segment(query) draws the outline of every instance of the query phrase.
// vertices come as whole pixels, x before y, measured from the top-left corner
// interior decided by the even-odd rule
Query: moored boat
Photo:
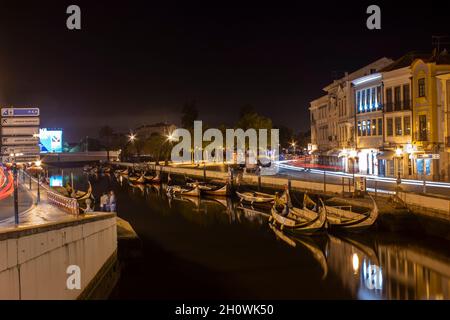
[[[246,202],[252,204],[268,204],[272,203],[275,199],[275,197],[276,196],[265,193],[257,192],[240,192],[236,191],[236,193],[240,199],[241,202]]]
[[[144,175],[139,175],[141,176],[133,176],[128,178],[130,182],[138,184],[142,184],[146,182],[146,179],[145,181]]]
[[[167,192],[170,194],[177,194],[185,196],[194,196],[199,197],[200,195],[200,190],[198,186],[196,186],[192,188],[181,186],[176,185],[172,186],[167,186]]]
[[[324,229],[326,220],[326,211],[321,199],[321,206],[317,208],[317,204],[314,203],[317,212],[307,208],[306,204],[303,208],[287,208],[287,204],[282,205],[282,208],[279,212],[275,205],[271,208],[271,217],[269,221],[276,225],[279,225],[281,230],[285,230],[287,232],[303,234],[311,234]],[[287,210],[287,214],[281,214]]]
[[[371,227],[374,224],[378,217],[379,213],[378,207],[375,201],[371,195],[370,197],[373,203],[373,208],[365,213],[359,213],[352,211],[352,207],[334,206],[324,206],[327,213],[327,224],[329,229],[333,230],[334,229],[339,230],[357,231]]]

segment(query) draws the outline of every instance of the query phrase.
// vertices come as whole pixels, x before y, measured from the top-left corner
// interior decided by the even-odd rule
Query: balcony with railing
[[[411,100],[402,100],[404,101],[387,102],[385,105],[385,112],[395,112],[400,111],[411,110]]]

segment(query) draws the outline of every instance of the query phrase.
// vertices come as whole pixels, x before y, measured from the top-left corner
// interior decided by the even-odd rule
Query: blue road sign
[[[2,117],[22,117],[35,116],[39,116],[40,114],[40,109],[38,108],[3,108],[2,107],[1,112]]]

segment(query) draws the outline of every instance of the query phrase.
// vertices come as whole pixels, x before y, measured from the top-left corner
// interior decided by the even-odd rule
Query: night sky
[[[425,1],[417,9],[412,1],[376,2],[382,9],[382,29],[373,31],[366,28],[366,8],[373,2],[359,1],[315,1],[311,3],[274,1],[267,2],[197,1],[58,1],[54,3],[46,1],[0,1],[0,105],[36,106],[41,108],[43,126],[64,128],[67,140],[76,141],[84,135],[96,136],[100,125],[108,124],[118,130],[126,131],[138,125],[164,121],[179,123],[181,108],[187,100],[196,100],[201,120],[213,125],[222,123],[233,125],[242,106],[251,103],[261,114],[271,117],[275,124],[283,124],[305,132],[309,127],[309,101],[322,95],[321,89],[333,80],[333,75],[354,70],[384,56],[396,58],[412,50],[432,51],[431,35],[450,34],[449,11],[443,7],[446,2]],[[66,7],[71,4],[80,5],[82,13],[82,28],[79,32],[66,29]]]

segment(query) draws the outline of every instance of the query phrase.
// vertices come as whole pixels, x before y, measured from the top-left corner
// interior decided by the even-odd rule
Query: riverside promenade
[[[0,299],[78,299],[89,298],[96,294],[96,290],[102,279],[114,265],[117,260],[117,245],[116,214],[95,212],[88,214],[79,214],[73,210],[73,202],[69,199],[55,195],[48,186],[40,185],[38,202],[38,182],[22,172],[19,176],[19,225],[15,224],[13,213],[12,195],[0,201],[0,205],[7,213],[0,222]],[[74,271],[79,282],[79,286],[72,287],[68,285],[68,280]],[[111,290],[115,283],[110,282]]]

